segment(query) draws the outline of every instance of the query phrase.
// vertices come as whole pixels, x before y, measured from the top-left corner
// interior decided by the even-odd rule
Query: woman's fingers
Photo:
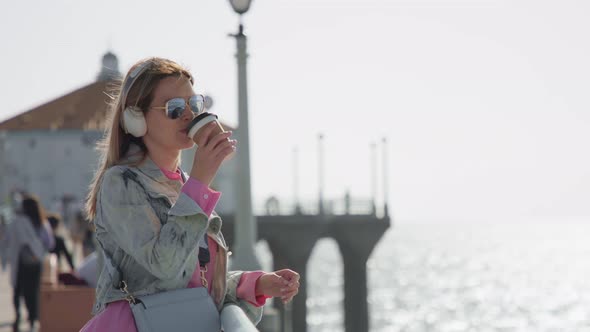
[[[298,281],[293,282],[291,281],[290,281],[286,284],[281,285],[281,291],[283,292],[287,292],[291,291],[296,290],[298,289],[300,285]]]
[[[227,141],[228,141],[228,138],[232,135],[232,131],[228,131],[224,132],[221,132],[215,135],[211,138],[210,139],[206,146],[211,151],[215,150],[218,145]]]
[[[284,270],[279,270],[274,273],[278,273],[276,274],[280,275],[283,277],[289,277],[289,279],[295,276],[299,277],[299,274],[296,272],[292,270],[288,269],[282,269]]]
[[[290,280],[290,283],[295,283],[299,284],[300,276],[298,273],[294,273],[294,276],[293,274]]]
[[[203,147],[207,145],[209,141],[209,137],[212,131],[216,128],[216,124],[215,121],[214,121],[201,128],[200,130],[204,131],[203,132],[196,143],[198,147]]]
[[[280,297],[282,302],[285,303],[289,302],[298,293],[300,285],[299,279],[300,279],[299,274],[291,270],[286,269],[267,274],[268,275],[263,276],[266,281],[264,282],[263,291],[265,295],[275,297]]]
[[[281,270],[274,272],[279,275],[285,279],[289,281],[289,283],[298,283],[300,279],[300,275],[296,272],[289,269],[283,269],[285,270]]]
[[[281,289],[281,299],[284,304],[288,303],[298,293],[300,285],[299,281],[300,277],[299,274],[291,270],[283,270],[279,271],[282,276],[284,280],[287,280],[287,284]]]
[[[295,291],[283,294],[281,297],[282,302],[285,304],[292,300],[292,299],[296,294],[297,296],[298,290],[295,290]]]
[[[268,296],[275,297],[280,297],[282,294],[281,290],[284,285],[284,281],[281,277],[274,273],[267,273],[260,277],[260,292]]]
[[[215,159],[220,162],[236,150],[236,146],[237,142],[236,140],[228,140],[228,141],[220,143],[212,153],[213,153]]]

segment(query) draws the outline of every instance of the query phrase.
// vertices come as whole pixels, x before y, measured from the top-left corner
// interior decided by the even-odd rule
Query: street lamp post
[[[233,269],[249,271],[260,270],[260,264],[255,254],[254,247],[257,237],[257,224],[252,209],[250,172],[248,107],[246,66],[247,62],[246,37],[243,31],[241,16],[249,9],[251,0],[230,0],[232,7],[240,16],[240,21],[238,33],[232,36],[236,38],[237,46],[238,88],[238,127],[236,135],[239,143],[236,157],[238,164],[236,186],[236,204],[234,233],[235,243],[235,254],[232,264]],[[261,321],[258,326],[259,330],[263,332],[278,331],[279,324],[279,316],[276,310],[267,306]]]
[[[299,189],[298,185],[299,181],[299,158],[298,149],[296,146],[293,150],[293,186],[294,190],[293,193],[293,197],[295,204],[295,208],[294,213],[296,214],[300,214],[302,213],[301,206],[299,199]]]
[[[325,215],[324,194],[324,157],[323,142],[324,136],[320,133],[318,136],[318,155],[319,161],[318,165],[319,171],[319,188],[318,205],[318,209],[319,215]]]
[[[377,153],[376,149],[377,147],[376,145],[373,141],[370,146],[371,148],[371,169],[372,167],[371,174],[371,195],[372,195],[371,199],[372,203],[371,212],[374,215],[376,215],[376,208],[377,186]]]
[[[389,215],[389,197],[388,192],[389,194],[388,181],[388,157],[387,140],[384,136],[382,139],[383,155],[383,180],[384,186],[383,186],[384,208],[384,216],[386,219]]]
[[[235,37],[237,44],[238,90],[238,128],[236,134],[238,142],[238,148],[236,154],[237,163],[236,196],[235,226],[234,231],[235,245],[234,256],[232,264],[232,269],[247,270],[256,270],[260,269],[260,264],[254,251],[254,247],[257,236],[257,225],[252,209],[252,205],[250,173],[250,156],[249,133],[247,88],[246,63],[247,58],[246,43],[247,39],[243,31],[243,26],[241,17],[250,7],[251,0],[230,0],[233,10],[240,15],[240,21],[238,33],[230,36]]]

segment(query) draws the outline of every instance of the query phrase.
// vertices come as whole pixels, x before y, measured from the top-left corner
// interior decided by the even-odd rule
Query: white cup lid
[[[218,118],[213,114],[211,114],[202,119],[193,125],[188,132],[188,135],[190,138],[194,138],[195,134],[203,127],[209,123],[216,120]]]

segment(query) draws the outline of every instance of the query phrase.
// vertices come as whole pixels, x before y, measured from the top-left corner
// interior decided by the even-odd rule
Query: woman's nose
[[[191,121],[194,117],[194,113],[191,108],[189,104],[187,103],[183,112],[182,117],[183,120]]]

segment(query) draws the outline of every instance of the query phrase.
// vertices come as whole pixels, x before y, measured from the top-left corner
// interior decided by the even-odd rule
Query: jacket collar
[[[162,171],[159,166],[154,163],[152,159],[147,156],[145,158],[137,167],[140,171],[155,181],[160,183],[167,184],[179,189],[182,185],[181,181],[173,180],[169,179]],[[138,163],[141,159],[142,153],[140,147],[135,144],[132,144],[129,149],[123,161],[125,163]],[[186,174],[181,170],[181,174],[185,182],[188,179]]]
[[[162,193],[170,197],[175,195],[176,197],[181,189],[182,185],[180,181],[168,179],[157,165],[147,155],[143,161],[137,166],[138,170],[155,181],[163,184],[169,188]],[[136,163],[141,160],[142,153],[140,147],[132,143],[126,156],[122,161],[125,163]],[[221,234],[222,220],[214,210],[210,216],[208,229],[214,234],[219,235]],[[181,174],[185,183],[188,179],[188,176],[181,168]],[[227,247],[224,238],[217,243],[226,249]]]

